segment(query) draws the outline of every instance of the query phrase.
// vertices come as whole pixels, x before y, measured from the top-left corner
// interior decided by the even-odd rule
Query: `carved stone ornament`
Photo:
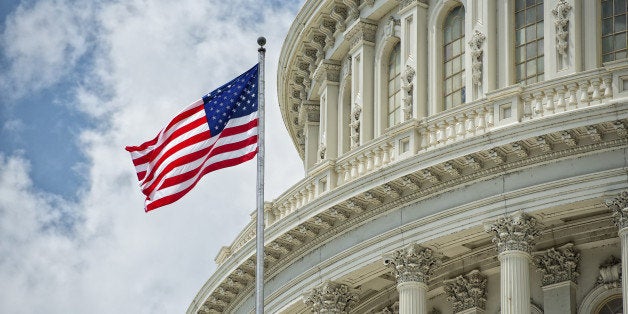
[[[568,45],[568,30],[569,20],[568,15],[572,8],[572,6],[564,0],[559,0],[556,5],[552,12],[555,19],[556,37],[556,47],[559,54],[562,55],[566,54],[566,52]]]
[[[325,143],[322,143],[322,141],[319,145],[319,151],[318,151],[320,159],[323,160],[326,158],[326,147]]]
[[[474,85],[481,85],[482,81],[482,74],[483,60],[482,62],[483,52],[482,45],[485,40],[486,36],[477,30],[476,29],[471,39],[468,43],[471,49],[472,63],[472,80]]]
[[[621,287],[622,272],[621,271],[621,260],[614,256],[610,256],[610,257],[604,264],[600,265],[599,270],[600,275],[598,278],[597,283],[603,285],[608,289]]]
[[[628,191],[622,191],[617,197],[610,199],[605,200],[605,204],[609,209],[612,213],[614,220],[615,225],[620,229],[628,227]]]
[[[357,294],[349,289],[347,285],[338,283],[331,281],[327,281],[315,288],[304,296],[304,302],[309,309],[314,313],[348,313],[352,307],[358,300]]]
[[[408,64],[412,62],[412,59],[410,58],[405,70],[402,74],[401,78],[402,82],[402,88],[404,92],[402,97],[404,118],[406,121],[412,119],[412,114],[413,108],[412,110],[413,90],[413,79],[416,73],[413,67]]]
[[[580,259],[580,253],[573,248],[573,244],[569,243],[557,249],[553,248],[534,256],[534,262],[535,264],[542,275],[542,282],[543,286],[549,285],[562,282],[569,281],[576,283],[579,276],[578,267]]]
[[[496,243],[498,252],[500,253],[512,250],[530,253],[532,248],[535,244],[534,240],[539,235],[536,220],[521,211],[515,212],[515,214],[500,218],[494,223],[485,225],[486,232],[493,234],[493,243]]]
[[[358,45],[362,41],[371,43],[375,43],[376,33],[377,29],[377,25],[366,22],[363,20],[356,22],[346,35],[347,38],[350,43],[352,48]]]
[[[350,137],[351,139],[351,148],[355,148],[355,147],[359,146],[360,138],[360,133],[361,115],[362,109],[358,102],[356,102],[353,107],[351,113],[350,131],[351,131]],[[355,98],[359,99],[359,95]]]
[[[485,310],[487,295],[487,278],[478,270],[474,270],[463,276],[461,275],[451,280],[445,282],[444,289],[448,296],[448,300],[452,302],[454,311],[455,313],[470,309],[476,308],[481,310]]]
[[[398,28],[400,25],[400,19],[397,19],[392,16],[390,16],[387,23],[386,24],[383,31],[384,33],[384,38],[397,37],[399,37],[399,33]]]
[[[418,282],[428,284],[430,277],[436,268],[440,266],[442,262],[442,257],[429,248],[425,248],[417,244],[411,244],[403,249],[395,251],[385,258],[384,264],[392,269],[392,271],[396,278],[398,283],[407,282]]]
[[[379,313],[382,314],[399,314],[399,302],[397,301],[393,303],[393,304],[383,308]]]

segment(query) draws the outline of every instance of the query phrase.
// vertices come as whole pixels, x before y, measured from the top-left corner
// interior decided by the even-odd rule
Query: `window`
[[[620,295],[615,295],[606,300],[599,306],[595,312],[597,314],[618,314],[623,313],[622,307],[622,296]]]
[[[602,14],[602,61],[605,62],[627,58],[627,21],[626,14],[628,5],[626,0],[601,0]]]
[[[401,76],[400,44],[398,42],[394,47],[389,56],[388,69],[388,126],[391,127],[401,122]]]
[[[461,5],[451,10],[445,19],[443,30],[444,34],[443,41],[444,83],[444,108],[449,109],[465,102],[465,77],[464,60],[465,44],[464,37],[465,33],[464,24],[464,9]]]
[[[531,84],[544,80],[544,21],[543,0],[516,0],[515,5],[515,55],[516,81]]]

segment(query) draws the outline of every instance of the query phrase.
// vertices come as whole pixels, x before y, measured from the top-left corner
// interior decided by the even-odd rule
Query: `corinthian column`
[[[399,294],[399,314],[427,314],[427,294],[429,279],[433,272],[441,263],[441,258],[430,249],[421,246],[417,244],[410,244],[408,247],[394,252],[388,256],[385,256],[385,265],[391,268],[397,280],[397,287]]]
[[[358,301],[357,294],[351,291],[347,285],[338,283],[331,281],[327,281],[315,288],[304,296],[304,302],[309,309],[314,313],[318,314],[329,313],[348,313],[353,305]]]
[[[486,231],[493,234],[493,242],[497,244],[498,256],[500,262],[501,314],[521,314],[530,313],[530,283],[529,266],[531,259],[531,249],[534,245],[534,239],[539,233],[536,227],[536,220],[519,211],[512,215],[501,218],[494,222],[485,226]]]
[[[606,200],[606,205],[612,212],[615,224],[619,229],[619,235],[621,243],[621,253],[622,285],[623,308],[628,310],[628,274],[628,249],[628,191],[624,191],[617,196],[618,197]]]

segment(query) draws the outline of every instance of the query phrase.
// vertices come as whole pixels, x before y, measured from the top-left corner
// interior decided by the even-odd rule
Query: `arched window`
[[[387,87],[388,95],[388,126],[391,127],[401,122],[401,77],[400,79],[401,71],[400,45],[398,42],[394,47],[390,54],[388,64],[388,89]]]
[[[464,38],[465,34],[464,21],[464,7],[458,6],[449,12],[445,20],[443,27],[443,55],[444,69],[443,73],[444,79],[444,108],[448,109],[461,104],[465,102],[465,76],[464,61],[465,43]]]
[[[601,0],[602,14],[602,61],[605,62],[627,58],[627,19],[628,3],[624,0]]]
[[[531,84],[544,80],[544,19],[543,0],[515,0],[515,30],[516,34],[515,45],[515,55],[516,81]]]
[[[622,296],[620,295],[614,295],[603,302],[598,307],[595,312],[597,314],[619,314],[623,313],[622,307]]]

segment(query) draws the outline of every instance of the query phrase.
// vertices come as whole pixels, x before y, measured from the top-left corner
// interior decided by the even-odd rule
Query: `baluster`
[[[558,98],[557,101],[556,107],[558,112],[566,111],[565,110],[566,104],[565,100],[565,96],[566,90],[564,86],[561,86],[555,89]]]
[[[585,81],[578,82],[578,84],[580,91],[580,102],[581,106],[579,107],[588,106],[590,100],[588,91],[589,87],[589,83],[587,80],[583,80]]]
[[[445,136],[446,128],[445,123],[444,121],[440,121],[435,125],[437,126],[436,137],[436,142],[439,143],[443,143],[445,140]]]
[[[336,177],[336,186],[341,186],[344,182],[344,172],[341,166],[339,165],[337,165],[334,169]]]
[[[528,119],[532,118],[532,102],[533,98],[531,94],[526,94],[522,96],[523,104],[523,117]]]
[[[355,159],[354,159],[350,161],[351,167],[351,178],[353,179],[357,177],[358,175],[358,161]]]
[[[578,103],[577,100],[577,92],[578,88],[576,83],[571,83],[567,85],[567,88],[569,92],[568,105],[570,107],[565,109],[567,110],[571,108],[577,108]]]
[[[358,173],[359,175],[363,175],[366,171],[366,158],[364,154],[363,154],[358,157]]]
[[[486,126],[486,121],[485,123],[486,116],[486,112],[485,114],[484,108],[479,108],[481,109],[476,109],[477,119],[478,117],[478,123],[476,128],[480,133],[485,130]]]
[[[429,138],[429,147],[434,147],[437,143],[437,130],[434,124],[428,126]]]
[[[420,136],[421,140],[420,149],[427,149],[429,146],[430,145],[429,140],[429,133],[427,127],[423,126],[420,126],[419,129]]]
[[[366,155],[367,160],[366,169],[368,171],[372,171],[374,167],[373,166],[374,162],[373,161],[373,151],[369,151],[368,153],[367,151],[367,157]]]
[[[389,145],[386,143],[381,146],[381,148],[383,152],[383,164],[386,165],[391,162],[391,158],[389,150],[387,146]]]
[[[595,78],[593,79],[591,79],[591,85],[593,90],[592,99],[595,100],[600,100],[601,98],[600,92],[599,90],[600,86],[600,82],[599,79]]]
[[[488,106],[487,119],[487,128],[490,128],[494,126],[494,107],[491,105]]]
[[[374,150],[374,162],[373,160],[374,168],[376,169],[380,168],[382,164],[381,152],[381,148],[377,147]]]
[[[476,121],[476,112],[472,110],[464,115],[467,117],[466,126],[466,135],[471,136],[475,134],[476,126],[475,119]]]
[[[555,94],[553,89],[547,89],[549,90],[545,91],[546,101],[546,106],[547,107],[543,108],[551,114],[553,114],[555,111],[554,100],[554,96]]]
[[[535,92],[534,94],[533,92],[534,102],[534,114],[538,116],[541,116],[543,113],[543,107],[542,103],[543,93],[541,92]]]
[[[445,120],[445,133],[446,139],[445,137],[445,142],[450,142],[455,140],[454,120],[454,118],[452,117],[450,117]]]
[[[610,76],[605,76],[603,77],[604,95],[603,93],[604,98],[610,98],[613,96],[612,87],[612,77]]]

